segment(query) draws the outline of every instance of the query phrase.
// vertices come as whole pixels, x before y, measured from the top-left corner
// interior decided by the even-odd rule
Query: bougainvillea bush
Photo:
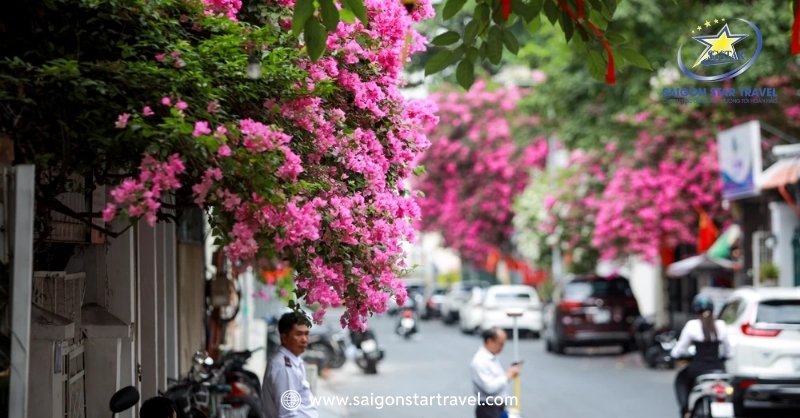
[[[535,173],[530,183],[514,204],[515,213],[514,220],[516,243],[521,254],[540,266],[548,265],[552,262],[553,248],[557,244],[568,262],[566,266],[570,272],[581,273],[592,271],[596,264],[599,253],[592,243],[597,213],[596,202],[605,187],[607,173],[618,156],[615,146],[609,144],[604,151],[584,150],[571,151],[564,167],[552,169],[548,172]]]
[[[62,39],[27,39],[24,25],[9,32],[24,46],[6,47],[1,72],[13,75],[2,82],[2,103],[21,118],[4,122],[3,129],[18,140],[20,161],[34,161],[54,179],[76,172],[90,174],[96,183],[109,185],[110,198],[101,218],[106,221],[117,219],[143,220],[152,225],[177,208],[198,205],[208,212],[213,234],[231,261],[239,265],[265,260],[277,267],[290,266],[295,271],[296,293],[308,304],[320,304],[314,319],[319,320],[328,306],[346,306],[341,324],[360,329],[369,313],[384,311],[393,292],[401,303],[406,294],[397,277],[404,272],[402,242],[413,239],[413,222],[420,210],[403,182],[412,172],[414,161],[429,144],[422,128],[436,124],[431,105],[406,100],[400,95],[402,57],[426,47],[411,25],[434,14],[428,2],[422,1],[410,12],[399,2],[365,0],[370,26],[342,21],[328,37],[326,54],[311,62],[301,41],[289,31],[292,1],[233,1],[121,0],[109,3],[56,1],[37,10],[19,6],[18,16],[41,26],[40,15],[63,22]],[[39,190],[40,200],[46,207],[58,190]],[[68,187],[51,179],[51,188]]]
[[[642,112],[629,122],[643,126],[631,150],[611,174],[601,197],[595,202],[597,213],[592,243],[604,259],[619,259],[634,255],[650,261],[656,260],[662,247],[673,247],[679,243],[695,243],[697,235],[698,215],[702,210],[720,221],[726,217],[721,206],[721,185],[716,147],[716,133],[720,126],[710,114],[713,110],[699,111],[687,109],[686,117],[677,125],[664,118]]]
[[[527,185],[530,170],[544,165],[547,153],[547,141],[543,138],[520,138],[517,143],[514,134],[536,120],[516,112],[516,105],[522,92],[515,88],[488,89],[485,82],[479,81],[466,93],[454,90],[444,90],[430,96],[439,109],[440,124],[430,126],[429,136],[432,144],[421,160],[426,172],[415,186],[423,195],[419,200],[422,213],[422,229],[442,232],[445,245],[458,251],[464,260],[482,265],[490,251],[499,248],[507,250],[512,232],[512,201]]]

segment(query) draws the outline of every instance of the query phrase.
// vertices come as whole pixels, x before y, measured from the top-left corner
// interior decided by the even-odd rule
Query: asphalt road
[[[337,415],[350,418],[405,418],[474,417],[474,407],[468,404],[472,391],[468,364],[481,342],[479,337],[461,334],[456,327],[445,326],[439,321],[421,322],[421,332],[413,340],[402,340],[391,332],[395,318],[385,316],[371,319],[370,325],[386,352],[386,359],[380,363],[378,375],[365,375],[351,362],[327,376],[324,383],[329,394],[337,396]],[[519,351],[524,363],[521,379],[521,409],[523,418],[629,418],[633,417],[664,418],[678,418],[672,387],[674,371],[648,369],[642,365],[637,354],[621,354],[617,348],[570,351],[565,357],[546,353],[542,340],[527,339],[520,340]],[[512,345],[509,339],[500,360],[505,366],[512,361]]]

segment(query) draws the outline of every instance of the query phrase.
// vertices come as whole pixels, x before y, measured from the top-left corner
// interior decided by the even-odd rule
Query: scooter
[[[724,373],[720,373],[712,372],[698,376],[689,395],[688,402],[688,406],[692,418],[734,418],[734,408],[732,400],[734,389],[731,385],[731,375]]]
[[[137,404],[140,399],[140,395],[137,389],[132,386],[127,386],[114,393],[111,398],[109,404],[110,409],[112,412],[112,418],[114,418],[117,414],[125,411]]]
[[[668,329],[664,329],[657,332],[654,336],[650,344],[646,349],[644,353],[644,360],[649,368],[665,367],[670,369],[674,368],[675,362],[670,353],[672,349],[677,343],[677,336],[674,330]]]
[[[367,329],[366,331],[362,332],[351,331],[350,335],[351,341],[357,350],[355,361],[358,366],[363,370],[365,374],[377,374],[377,363],[384,358],[384,350],[380,349],[374,334],[372,331]]]
[[[417,327],[416,314],[414,309],[410,307],[404,307],[401,312],[395,328],[396,333],[408,340],[413,334],[417,333]]]

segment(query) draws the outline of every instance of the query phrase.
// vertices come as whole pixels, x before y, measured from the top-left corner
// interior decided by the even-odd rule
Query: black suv
[[[639,316],[638,304],[627,279],[620,276],[603,277],[594,275],[576,276],[564,285],[562,289],[554,294],[554,299],[546,316],[545,333],[546,347],[548,352],[564,353],[565,347],[576,346],[622,345],[625,351],[633,350],[635,346],[633,321]]]

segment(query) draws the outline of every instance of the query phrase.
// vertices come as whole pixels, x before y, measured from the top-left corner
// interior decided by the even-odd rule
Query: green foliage
[[[116,184],[122,177],[134,174],[144,152],[158,152],[157,157],[165,157],[175,150],[161,146],[174,141],[163,133],[173,131],[191,139],[191,126],[165,126],[174,129],[158,130],[143,125],[138,130],[114,128],[114,122],[120,114],[140,111],[144,103],[169,124],[176,110],[159,104],[163,95],[190,104],[193,119],[205,119],[214,124],[240,118],[270,121],[279,116],[263,106],[263,97],[289,97],[298,93],[296,85],[305,78],[305,73],[293,64],[301,53],[291,35],[272,24],[260,24],[286,18],[277,8],[247,6],[240,14],[242,25],[221,17],[203,16],[200,3],[177,0],[120,0],[109,2],[54,0],[47,2],[14,2],[2,16],[0,42],[0,131],[15,140],[15,158],[18,163],[37,164],[39,211],[37,219],[46,219],[49,204],[69,187],[69,176],[76,173],[91,177],[97,184]],[[251,55],[261,61],[262,77],[253,81],[246,76],[245,70]],[[217,102],[224,112],[214,113],[204,110],[209,102]],[[183,146],[194,146],[185,139],[179,139]],[[164,54],[161,63],[155,58]]]

